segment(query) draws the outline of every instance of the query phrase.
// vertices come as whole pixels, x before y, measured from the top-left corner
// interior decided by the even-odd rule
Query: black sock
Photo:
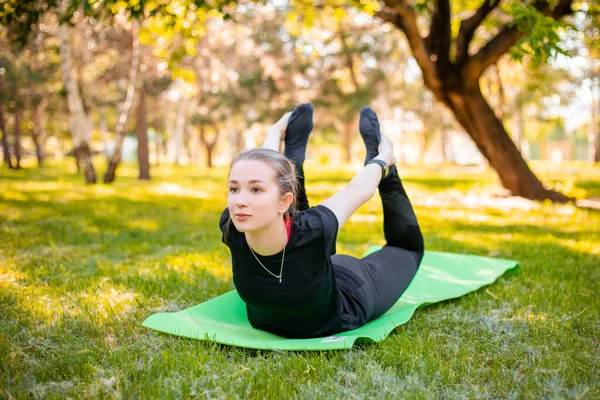
[[[289,119],[284,140],[285,144],[284,151],[284,155],[295,164],[297,171],[301,169],[305,159],[306,148],[309,136],[313,128],[313,106],[309,103],[303,103],[294,108]]]
[[[361,109],[359,123],[359,128],[360,134],[365,144],[366,152],[365,164],[378,155],[378,149],[381,138],[380,125],[376,113],[369,107],[366,106]]]

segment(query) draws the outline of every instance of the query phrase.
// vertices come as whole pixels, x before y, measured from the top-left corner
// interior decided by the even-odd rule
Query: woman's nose
[[[236,197],[236,205],[247,205],[247,201],[245,199],[245,195],[241,190]]]

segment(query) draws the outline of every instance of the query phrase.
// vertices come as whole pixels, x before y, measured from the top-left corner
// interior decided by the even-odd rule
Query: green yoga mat
[[[213,341],[218,343],[256,349],[279,350],[330,350],[351,348],[355,343],[376,342],[383,340],[395,327],[405,323],[410,319],[417,308],[433,303],[462,296],[491,283],[508,270],[518,266],[518,261],[470,255],[426,251],[418,272],[406,291],[392,308],[380,317],[357,329],[327,337],[307,339],[288,339],[252,327],[247,318],[245,305],[235,290],[200,304],[178,312],[168,313],[159,313],[149,316],[142,325],[149,328],[172,334],[196,339]],[[365,255],[382,248],[380,246],[371,246]]]

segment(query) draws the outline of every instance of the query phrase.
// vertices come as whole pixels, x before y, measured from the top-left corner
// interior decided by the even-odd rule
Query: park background
[[[0,128],[4,162],[0,174],[0,398],[123,397],[180,398],[348,397],[353,398],[600,398],[600,373],[598,276],[600,261],[600,79],[598,6],[592,1],[291,1],[234,2],[226,1],[0,1]],[[242,150],[261,146],[270,125],[301,101],[315,105],[315,128],[309,140],[305,173],[309,201],[312,206],[342,189],[362,166],[365,152],[358,131],[359,108],[370,104],[380,116],[383,131],[392,140],[399,170],[422,226],[427,249],[518,260],[521,268],[486,288],[463,297],[419,310],[408,323],[396,329],[383,343],[337,352],[267,352],[240,349],[165,335],[142,328],[141,321],[154,312],[183,310],[233,289],[230,256],[216,224],[227,199],[226,177],[231,159]],[[338,253],[360,257],[373,244],[383,244],[381,203],[377,195],[353,215],[338,237]]]

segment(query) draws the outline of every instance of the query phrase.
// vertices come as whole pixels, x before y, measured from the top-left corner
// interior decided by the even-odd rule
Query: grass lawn
[[[233,289],[228,248],[222,244],[217,220],[226,203],[226,168],[154,167],[152,182],[137,182],[135,165],[120,167],[116,184],[85,186],[69,161],[18,171],[0,170],[0,398],[352,398],[600,398],[600,212],[561,205],[532,203],[533,207],[510,207],[460,201],[497,190],[495,174],[451,167],[426,170],[399,168],[417,212],[428,250],[474,254],[519,260],[522,267],[487,287],[463,297],[423,308],[381,343],[358,346],[348,351],[320,352],[273,352],[241,349],[162,334],[142,327],[141,322],[152,313],[185,309]],[[371,244],[383,244],[381,203],[377,195],[359,210],[338,235],[338,253],[361,256]],[[600,168],[555,168],[534,164],[534,169],[546,180],[577,196],[600,196]],[[308,199],[313,206],[352,179],[352,171],[306,165]]]

